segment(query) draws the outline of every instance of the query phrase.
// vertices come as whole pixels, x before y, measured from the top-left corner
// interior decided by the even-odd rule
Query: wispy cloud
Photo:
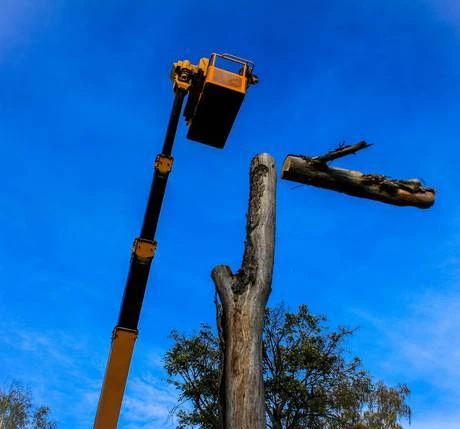
[[[440,414],[434,415],[426,419],[415,420],[409,429],[458,429],[460,425],[460,414],[457,414],[446,417],[445,415]]]
[[[25,383],[32,391],[36,404],[50,406],[53,418],[59,421],[61,427],[86,428],[91,426],[99,397],[102,375],[101,361],[105,362],[106,356],[97,356],[85,337],[75,338],[57,330],[42,332],[0,323],[0,359],[3,374],[9,374],[8,379],[0,380],[0,383],[7,383],[15,379]],[[174,427],[170,411],[176,403],[177,397],[175,389],[167,384],[162,363],[162,351],[156,348],[144,349],[142,363],[142,375],[138,375],[135,368],[131,372],[124,401],[121,419],[123,428],[136,429],[159,427],[163,428]]]
[[[164,367],[164,361],[165,350],[158,348],[151,348],[146,354],[145,360],[148,367],[152,367],[160,370],[163,371]]]
[[[130,429],[140,429],[156,427],[167,428],[171,428],[175,427],[171,411],[177,402],[177,394],[175,390],[172,386],[168,386],[166,382],[159,377],[149,375],[147,376],[134,378],[130,383],[128,387],[121,418],[123,422],[123,427]]]
[[[390,318],[376,317],[364,312],[358,312],[360,317],[365,320],[380,340],[376,346],[379,351],[378,360],[381,372],[403,380],[414,386],[411,401],[415,403],[413,429],[458,428],[460,420],[457,409],[460,409],[460,397],[457,392],[460,381],[460,335],[460,293],[454,291],[444,294],[432,291],[422,296],[412,297],[412,303],[406,309],[404,315]],[[434,391],[437,402],[432,400]]]
[[[0,359],[2,363],[2,373],[7,375],[10,380],[0,380],[4,382],[16,379],[32,390],[35,404],[50,406],[53,418],[63,422],[72,419],[72,427],[88,427],[90,417],[94,410],[94,404],[87,403],[87,393],[95,390],[96,386],[94,378],[95,370],[91,363],[94,359],[85,339],[72,337],[57,330],[49,331],[43,331],[28,329],[10,323],[8,327],[3,322],[0,326]]]
[[[460,294],[441,295],[431,292],[422,297],[415,298],[415,303],[410,306],[406,317],[390,320],[373,320],[374,324],[390,342],[396,352],[386,364],[393,368],[395,363],[410,364],[401,366],[415,374],[422,375],[437,387],[457,390],[460,379],[460,367],[458,363],[460,356],[460,309]]]

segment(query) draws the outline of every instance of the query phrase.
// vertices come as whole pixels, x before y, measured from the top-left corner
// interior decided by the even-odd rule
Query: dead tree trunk
[[[370,199],[398,206],[414,206],[420,208],[429,208],[434,204],[435,196],[435,189],[424,187],[419,179],[395,180],[379,174],[364,174],[360,172],[327,166],[327,163],[341,157],[353,154],[360,150],[371,146],[364,141],[354,145],[341,147],[322,156],[312,157],[301,155],[288,155],[285,160],[282,171],[282,178],[293,181],[313,186],[340,192],[353,196]]]
[[[265,308],[271,289],[274,254],[276,183],[275,161],[269,154],[259,154],[252,160],[250,172],[250,190],[249,207],[247,216],[246,239],[242,266],[236,274],[232,274],[231,269],[224,264],[213,268],[212,275],[221,304],[218,304],[218,320],[221,339],[223,343],[222,400],[223,425],[225,429],[265,429],[265,409],[262,364],[262,333]]]

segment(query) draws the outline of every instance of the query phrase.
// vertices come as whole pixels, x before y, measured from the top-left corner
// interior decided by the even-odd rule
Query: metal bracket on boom
[[[167,156],[162,154],[158,154],[155,160],[154,167],[157,172],[162,175],[167,175],[172,170],[173,158],[172,156]]]
[[[140,238],[135,238],[132,248],[132,257],[136,257],[140,262],[145,263],[149,262],[153,259],[157,244],[155,241],[148,240]]]
[[[175,63],[173,65],[170,76],[174,83],[174,90],[179,89],[183,90],[188,91],[191,85],[193,76],[198,72],[198,67],[192,64],[191,64],[189,60],[183,60]]]

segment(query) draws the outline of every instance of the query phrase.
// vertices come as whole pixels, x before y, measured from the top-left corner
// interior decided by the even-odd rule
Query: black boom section
[[[146,240],[152,242],[152,248],[154,249],[154,240],[163,201],[172,160],[171,154],[184,99],[187,91],[182,89],[177,89],[167,129],[162,152],[157,158],[154,175],[150,191],[140,236],[137,240]],[[126,283],[118,320],[117,326],[128,329],[137,330],[139,319],[144,297],[150,269],[153,254],[149,257],[138,256],[133,249],[128,277]],[[163,163],[158,164],[159,158]]]

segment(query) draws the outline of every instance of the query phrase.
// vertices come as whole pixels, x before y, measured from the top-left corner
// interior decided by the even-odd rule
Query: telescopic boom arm
[[[112,343],[93,428],[98,429],[116,429],[135,343],[138,333],[138,324],[151,265],[156,247],[155,235],[169,175],[173,164],[172,149],[185,96],[190,93],[184,115],[189,127],[188,138],[221,149],[224,145],[249,85],[257,82],[257,78],[252,74],[253,66],[251,62],[229,55],[212,54],[210,59],[202,58],[197,66],[193,65],[187,60],[175,62],[170,75],[174,83],[174,101],[167,129],[162,151],[156,158],[154,166],[154,175],[143,220],[140,236],[134,240],[129,270],[117,324],[112,333]],[[241,68],[239,73],[230,72],[216,66],[216,59],[240,64]]]
[[[175,85],[175,96],[162,151],[156,158],[154,168],[154,175],[146,208],[140,236],[134,240],[129,271],[117,324],[112,332],[112,343],[93,429],[113,429],[117,427],[118,420],[135,342],[138,334],[138,324],[151,264],[157,244],[154,240],[169,174],[173,165],[172,149],[184,99],[190,84],[191,74],[183,72],[183,86]]]

